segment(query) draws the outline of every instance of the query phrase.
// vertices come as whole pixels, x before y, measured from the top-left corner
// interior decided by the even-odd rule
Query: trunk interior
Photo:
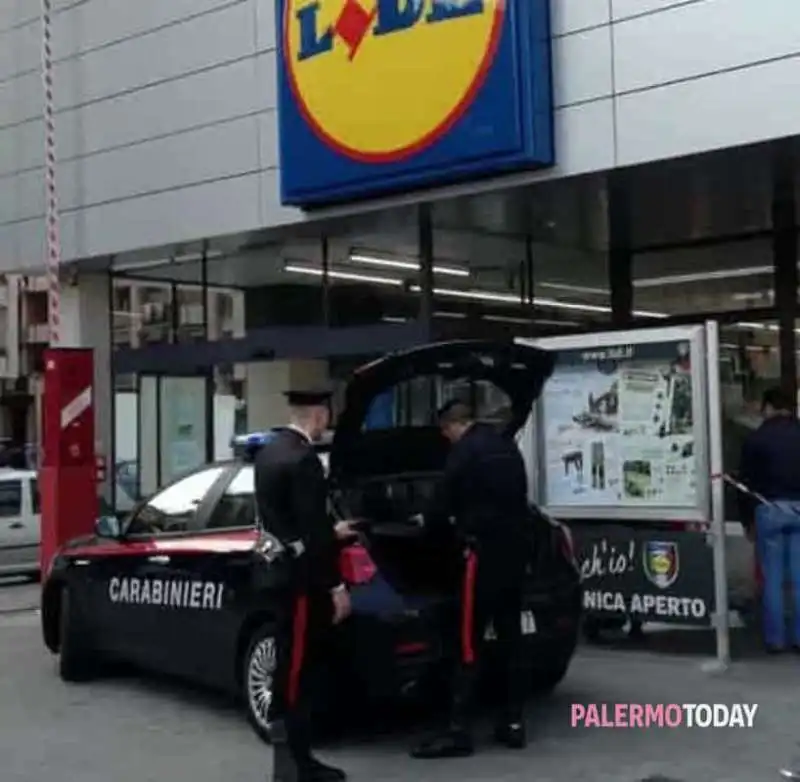
[[[458,550],[455,537],[451,535],[439,537],[430,534],[410,522],[411,517],[425,510],[439,473],[428,473],[372,478],[347,491],[343,499],[349,515],[371,522],[364,532],[368,550],[380,572],[399,592],[412,595],[452,594],[458,582],[459,567]]]
[[[411,517],[425,512],[446,461],[448,446],[436,428],[417,427],[364,432],[350,442],[346,451],[334,445],[331,464],[336,496],[344,517],[365,519],[371,523],[364,530],[368,550],[381,573],[400,593],[411,595],[457,595],[461,573],[461,552],[455,534],[433,535],[410,522]],[[529,590],[533,592],[550,592],[561,581],[575,579],[563,550],[562,532],[532,507],[529,537],[532,543],[533,559]]]

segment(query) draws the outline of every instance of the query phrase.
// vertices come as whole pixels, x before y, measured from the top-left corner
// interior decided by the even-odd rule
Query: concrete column
[[[108,464],[107,477],[112,474],[112,443],[113,431],[112,408],[111,339],[110,326],[111,302],[108,276],[103,274],[81,274],[74,285],[66,285],[62,288],[61,301],[61,347],[91,348],[94,353],[94,398],[97,453],[105,456]],[[102,494],[110,503],[111,497],[111,487],[108,479],[101,487]]]
[[[247,364],[247,373],[245,395],[247,407],[247,431],[258,431],[286,423],[288,419],[288,406],[283,393],[288,390],[326,386],[329,381],[327,361],[311,360],[259,362]]]

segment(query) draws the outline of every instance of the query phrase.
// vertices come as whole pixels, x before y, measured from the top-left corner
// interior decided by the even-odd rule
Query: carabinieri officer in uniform
[[[265,530],[277,537],[291,553],[290,584],[281,602],[276,630],[276,666],[269,712],[274,756],[273,782],[333,782],[347,778],[344,772],[320,762],[311,754],[308,705],[307,674],[332,625],[343,621],[350,613],[350,594],[341,582],[338,561],[337,533],[327,513],[327,484],[322,464],[312,445],[329,426],[330,391],[293,391],[285,393],[291,410],[289,426],[273,430],[275,435],[264,444],[255,461],[255,491],[259,519]]]

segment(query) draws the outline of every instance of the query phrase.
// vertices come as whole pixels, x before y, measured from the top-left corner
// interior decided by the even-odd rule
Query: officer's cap
[[[290,406],[295,407],[323,406],[328,404],[332,396],[332,393],[329,389],[318,388],[314,389],[305,389],[291,390],[284,392],[287,401]]]

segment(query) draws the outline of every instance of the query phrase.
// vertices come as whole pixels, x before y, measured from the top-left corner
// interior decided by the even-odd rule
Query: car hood
[[[459,340],[432,344],[388,355],[356,370],[346,389],[344,404],[331,444],[330,459],[331,478],[341,480],[359,475],[395,474],[408,471],[427,472],[441,467],[448,447],[436,427],[401,427],[385,430],[363,431],[373,401],[399,384],[416,378],[428,376],[490,382],[506,394],[511,404],[511,413],[503,431],[512,437],[525,423],[554,367],[555,355],[539,348],[515,343],[479,340]]]

